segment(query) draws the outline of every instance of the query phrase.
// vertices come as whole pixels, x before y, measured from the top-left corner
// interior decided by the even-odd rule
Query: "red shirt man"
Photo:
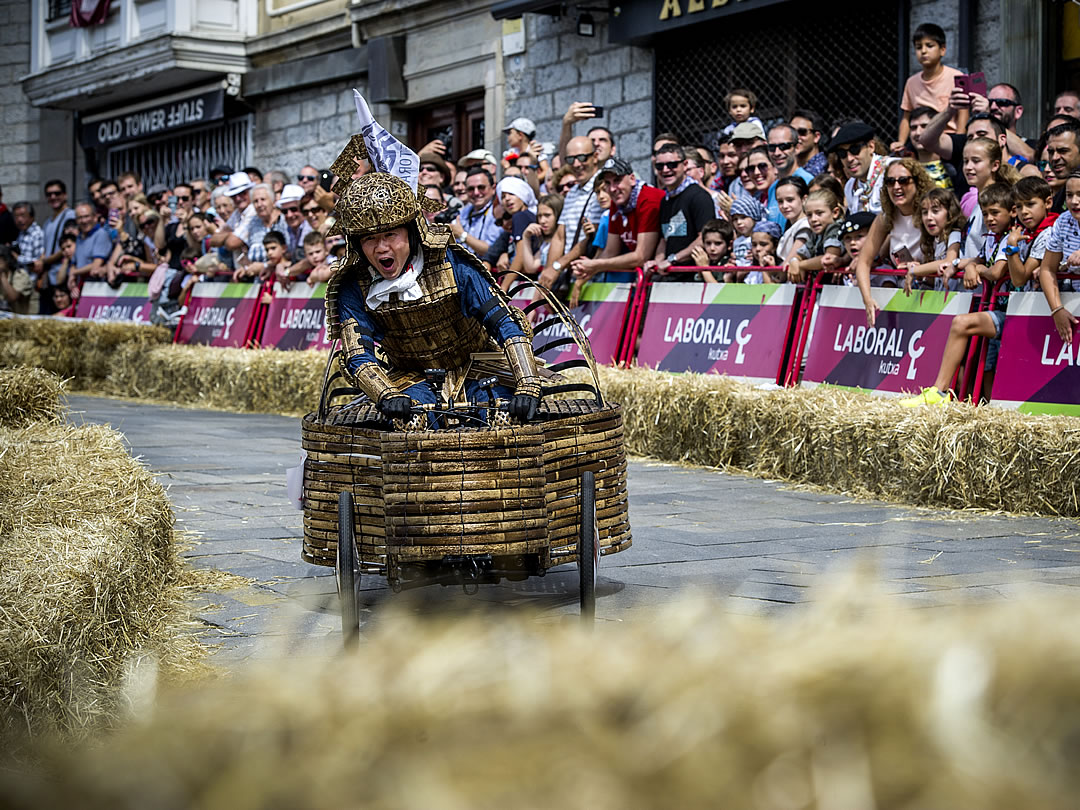
[[[620,158],[611,156],[598,172],[595,183],[606,185],[612,201],[609,217],[608,237],[605,246],[597,258],[591,259],[586,258],[576,259],[571,265],[576,278],[588,279],[600,272],[628,271],[641,266],[654,256],[660,236],[660,204],[664,197],[664,192],[637,179],[631,166]]]

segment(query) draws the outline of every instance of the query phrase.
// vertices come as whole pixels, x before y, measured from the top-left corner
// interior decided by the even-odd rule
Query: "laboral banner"
[[[275,282],[273,298],[269,306],[260,342],[262,346],[280,349],[329,349],[331,344],[326,336],[325,307],[326,283],[309,286],[303,282],[295,283],[285,290],[280,283]]]
[[[117,288],[112,288],[107,282],[85,282],[77,304],[75,317],[100,321],[149,322],[151,307],[147,282],[124,282]]]
[[[629,297],[631,285],[627,283],[607,283],[591,282],[584,285],[578,304],[570,313],[589,340],[594,358],[598,364],[613,364],[623,324],[623,318]],[[582,357],[577,345],[562,345],[543,352],[539,355],[550,363],[554,363]],[[571,329],[561,324],[548,329],[534,340],[534,349],[557,339],[571,336]],[[515,300],[515,305],[521,305]]]
[[[187,312],[180,325],[177,343],[235,347],[242,347],[246,341],[252,320],[257,308],[262,285],[258,283],[239,283],[201,282],[194,285],[191,296],[187,304]]]
[[[1080,329],[1074,328],[1073,341],[1067,344],[1060,339],[1050,314],[1050,309],[1042,292],[1010,294],[992,393],[993,404],[1018,409],[1026,413],[1066,414],[1080,417]],[[1066,310],[1080,318],[1080,293],[1062,293],[1061,299]]]
[[[784,350],[784,344],[795,293],[794,285],[759,285],[708,283],[661,283],[652,285],[637,357],[637,364],[674,372],[688,371],[723,374],[755,382],[775,381]]]
[[[868,327],[864,305],[857,287],[824,287],[819,297],[802,385],[808,387],[823,383],[842,387],[859,388],[886,395],[916,392],[933,384],[937,374],[953,316],[969,312],[972,302],[972,292],[920,291],[907,296],[901,288],[872,288],[871,293],[880,307],[874,327]]]

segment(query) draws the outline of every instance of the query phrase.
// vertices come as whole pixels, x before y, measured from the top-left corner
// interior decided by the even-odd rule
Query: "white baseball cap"
[[[230,174],[226,195],[232,197],[251,189],[254,185],[249,175],[243,171],[238,171]]]
[[[502,131],[507,132],[511,129],[517,130],[532,138],[536,133],[536,126],[532,120],[523,117],[519,117],[510,122]]]
[[[303,188],[296,184],[286,184],[282,190],[279,198],[276,203],[276,207],[280,208],[284,204],[299,202],[303,197],[305,193]]]
[[[489,163],[498,166],[498,161],[495,156],[491,151],[482,148],[471,151],[458,161],[459,167],[468,167],[477,163]]]

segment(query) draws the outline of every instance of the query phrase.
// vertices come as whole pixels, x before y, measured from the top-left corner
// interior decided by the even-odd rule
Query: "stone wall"
[[[558,18],[540,14],[525,15],[526,53],[505,58],[505,97],[507,122],[522,115],[536,122],[539,140],[557,143],[560,134],[562,117],[573,101],[591,102],[605,107],[605,116],[594,121],[614,131],[619,156],[629,159],[640,177],[651,177],[649,162],[653,121],[653,58],[651,49],[607,44],[607,25],[598,20],[595,38],[581,37],[576,32],[576,19],[570,15]],[[577,126],[575,134],[585,134],[592,122],[583,122]]]
[[[17,79],[29,71],[30,55],[30,24],[31,4],[23,0],[0,0],[0,142],[3,146],[0,161],[0,184],[3,190],[3,198],[9,208],[14,201],[28,199],[36,202],[41,195],[38,176],[40,112],[29,104]]]
[[[261,97],[255,102],[253,164],[265,172],[275,169],[284,171],[293,180],[301,167],[309,163],[317,168],[327,168],[339,154],[356,129],[356,112],[352,92],[354,87],[363,93],[367,91],[366,82],[346,80],[319,86]]]

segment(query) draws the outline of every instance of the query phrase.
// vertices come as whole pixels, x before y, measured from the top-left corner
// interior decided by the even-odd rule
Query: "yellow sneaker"
[[[934,386],[922,389],[920,394],[910,397],[901,399],[899,403],[901,407],[910,408],[920,407],[926,405],[935,405],[942,406],[948,404],[952,399],[952,395],[951,391],[941,392]]]

